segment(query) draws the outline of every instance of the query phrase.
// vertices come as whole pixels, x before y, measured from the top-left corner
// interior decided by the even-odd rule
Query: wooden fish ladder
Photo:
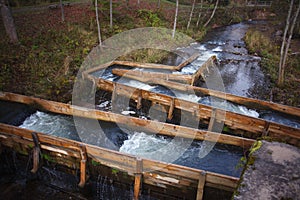
[[[175,108],[189,112],[203,122],[208,121],[211,117],[212,107],[207,105],[196,103],[162,94],[157,93],[141,89],[137,89],[133,87],[102,79],[84,73],[84,77],[95,82],[101,90],[112,92],[117,88],[117,95],[126,96],[138,102],[138,107],[141,107],[141,99],[145,99],[154,102],[156,102],[169,108],[168,117],[170,119]],[[251,134],[248,137],[255,139],[264,136],[268,133],[268,136],[288,143],[296,146],[300,146],[300,138],[299,129],[268,121],[258,118],[251,117],[229,111],[225,111],[221,109],[216,109],[227,116],[220,117],[220,119],[224,120],[224,124],[230,128],[235,133],[239,135],[243,135],[247,133]],[[240,97],[236,99],[241,99],[242,104],[255,106],[256,105],[262,103],[260,107],[265,108],[275,108],[274,110],[278,111],[283,110],[284,112],[288,112],[292,110],[298,117],[300,109],[296,108],[258,100],[248,99],[244,97]],[[218,98],[223,95],[227,96],[227,94],[215,91],[209,90],[213,94],[218,95]],[[232,99],[235,95],[228,95],[228,98]]]
[[[203,195],[204,185],[226,190],[233,191],[237,185],[238,178],[223,175],[172,164],[143,159],[87,144],[63,138],[61,138],[13,126],[0,123],[0,144],[11,147],[17,142],[26,146],[33,146],[33,174],[39,169],[39,152],[44,150],[73,157],[79,159],[80,177],[79,187],[84,187],[86,180],[86,163],[89,158],[106,165],[126,172],[134,176],[134,198],[138,199],[142,183],[153,185],[163,185],[182,188],[191,187],[197,189],[197,199],[201,199]],[[100,111],[62,103],[44,100],[42,99],[9,93],[1,93],[0,100],[25,104],[34,106],[40,109],[55,113],[76,116],[94,118],[94,119],[121,123],[135,125],[149,124],[150,120],[143,120],[138,118],[123,116],[115,113]],[[148,131],[156,131],[162,134],[190,138],[194,138],[198,140],[218,141],[221,143],[234,145],[249,149],[254,142],[254,140],[233,136],[214,133],[215,132],[197,130],[165,123],[150,121],[155,124],[152,127],[164,126],[164,132],[160,132],[154,128],[148,127]],[[213,123],[216,123],[216,112],[214,109],[212,118],[209,127],[213,127]],[[179,133],[174,135],[174,130]],[[199,133],[193,136],[195,131]]]

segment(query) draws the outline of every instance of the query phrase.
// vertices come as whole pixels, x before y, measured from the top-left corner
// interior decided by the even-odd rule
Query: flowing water
[[[139,156],[173,163],[238,177],[240,176],[242,168],[237,168],[240,159],[244,154],[243,149],[227,145],[211,144],[207,142],[195,141],[190,141],[183,139],[165,137],[131,130],[126,130],[113,123],[84,121],[80,127],[76,127],[72,117],[41,112],[19,104],[9,105],[5,102],[0,102],[0,109],[1,114],[0,122],[6,123],[37,131],[43,132],[48,134],[86,142],[103,147]],[[250,97],[255,97],[254,90],[268,91],[268,83],[263,74],[259,66],[260,57],[249,55],[242,39],[247,29],[254,24],[248,23],[242,23],[216,29],[207,35],[204,41],[200,43],[193,43],[186,47],[177,49],[177,51],[183,51],[190,54],[197,52],[201,55],[190,64],[185,67],[178,73],[185,74],[193,74],[207,59],[213,55],[217,56],[219,62],[218,69],[221,75],[224,85],[225,91],[233,94]],[[242,106],[219,100],[216,101],[209,97],[199,97],[195,95],[172,90],[159,86],[155,86],[124,78],[118,78],[111,74],[111,67],[104,72],[95,72],[93,75],[120,82],[124,84],[151,91],[170,95],[190,101],[205,104],[254,117],[259,117],[268,120],[300,128],[300,123],[298,119],[291,119],[287,116],[276,113],[265,111],[252,110]],[[113,195],[117,194],[116,189],[110,186],[107,179],[99,176],[97,182],[96,199],[103,199],[109,198]],[[100,109],[107,110],[111,110],[111,100],[105,100],[100,102],[96,106]],[[165,60],[165,64],[179,64],[183,59],[175,55],[169,58]],[[129,107],[121,112],[126,115],[135,114]],[[127,194],[128,198],[132,197],[132,192],[128,190]],[[151,118],[151,116],[140,116],[140,117]],[[102,196],[106,192],[108,196]],[[206,83],[201,86],[205,87]],[[85,135],[88,137],[81,137]]]

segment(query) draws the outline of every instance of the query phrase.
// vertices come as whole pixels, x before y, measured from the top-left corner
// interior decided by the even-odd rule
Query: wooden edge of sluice
[[[139,185],[143,183],[160,187],[167,189],[169,186],[179,188],[183,191],[194,189],[196,192],[198,189],[198,183],[202,182],[207,186],[233,192],[237,186],[239,178],[224,175],[178,165],[161,162],[148,159],[144,159],[115,151],[67,139],[41,133],[35,133],[39,141],[42,150],[46,150],[52,152],[51,156],[62,157],[62,153],[65,157],[64,159],[60,159],[59,164],[62,164],[72,168],[80,168],[80,181],[79,186],[84,187],[86,180],[86,175],[87,171],[86,164],[87,159],[89,159],[111,168],[125,172],[132,176],[139,177],[141,178],[135,180],[134,193],[138,197],[140,188]],[[0,123],[0,144],[10,147],[29,154],[32,152],[32,147],[34,143],[31,130],[26,129]],[[82,150],[84,149],[86,157],[82,156]],[[76,160],[68,158],[73,156]],[[204,191],[198,191],[198,194],[202,192]]]
[[[117,60],[113,62],[113,64],[118,65],[128,66],[133,67],[142,68],[155,69],[170,70],[174,71],[177,70],[177,66],[167,65],[160,64],[148,63],[143,63],[128,61],[119,61]]]
[[[15,102],[34,106],[47,111],[55,113],[75,116],[95,119],[103,121],[119,123],[126,125],[132,126],[141,130],[168,136],[173,137],[180,137],[184,138],[200,140],[204,140],[243,147],[244,148],[250,148],[254,142],[254,140],[240,137],[217,133],[208,131],[200,130],[182,126],[166,123],[127,116],[115,113],[86,108],[63,103],[45,100],[33,97],[31,97],[10,93],[3,92],[0,96],[0,100]]]
[[[175,74],[171,74],[155,72],[150,72],[134,70],[118,69],[113,69],[112,72],[114,75],[128,77],[126,78],[135,77],[139,77],[138,79],[144,80],[142,81],[145,82],[151,82],[151,80],[156,78],[165,80],[180,81],[189,84],[191,84],[193,79],[193,76],[189,75]]]
[[[99,89],[111,92],[116,92],[115,96],[116,95],[126,96],[134,100],[141,98],[164,105],[168,107],[174,102],[174,108],[190,112],[201,120],[208,121],[211,117],[212,107],[207,105],[196,103],[191,102],[186,100],[178,99],[174,97],[137,88],[98,78],[88,74],[84,73],[83,74],[84,77],[96,83]],[[229,111],[225,111],[221,109],[216,109],[220,112],[225,113],[226,117],[223,117],[224,124],[231,129],[235,133],[243,135],[244,132],[253,133],[255,135],[249,136],[255,139],[259,137],[266,136],[271,136],[282,141],[284,141],[297,146],[300,146],[300,138],[299,129],[279,124],[274,122],[270,122],[259,118],[251,117]],[[242,130],[243,132],[241,133],[237,130]]]
[[[273,102],[269,102],[262,100],[239,96],[223,92],[189,85],[180,83],[159,78],[155,77],[148,78],[147,76],[140,76],[136,73],[131,73],[134,71],[129,70],[117,69],[113,69],[112,73],[119,76],[123,76],[132,79],[142,82],[150,84],[154,84],[163,86],[181,91],[188,92],[196,94],[201,93],[201,95],[205,95],[215,97],[222,99],[241,105],[245,106],[248,108],[260,110],[271,110],[293,116],[300,117],[300,108],[279,104]]]
[[[181,62],[177,67],[176,65],[176,70],[179,71],[184,67],[198,58],[200,55],[199,53],[195,53],[187,59],[183,60],[182,64]]]

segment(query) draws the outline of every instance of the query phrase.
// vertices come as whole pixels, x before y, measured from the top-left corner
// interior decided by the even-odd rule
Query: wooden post
[[[140,192],[141,183],[142,175],[143,167],[143,163],[141,158],[137,158],[136,172],[135,175],[134,192],[134,200],[138,200]]]
[[[270,122],[268,121],[266,121],[263,132],[262,133],[262,137],[268,136],[269,132]]]
[[[80,151],[81,158],[80,167],[80,183],[77,185],[82,188],[83,188],[86,182],[86,166],[87,156],[86,149],[85,145],[82,145]]]
[[[142,92],[139,88],[138,92],[137,105],[136,107],[138,110],[142,108]]]
[[[213,128],[216,122],[216,108],[212,108],[210,122],[209,121],[208,131],[213,131]]]
[[[206,172],[204,171],[203,170],[200,174],[199,178],[197,191],[197,195],[196,199],[198,200],[202,200],[203,198],[204,188],[206,180]]]
[[[171,120],[173,116],[174,109],[175,105],[175,98],[172,98],[171,103],[168,114],[168,120]]]
[[[34,143],[33,154],[33,167],[31,171],[32,173],[36,173],[38,171],[39,165],[39,156],[41,151],[40,150],[40,146],[38,137],[36,133],[34,132],[32,132],[32,138]]]

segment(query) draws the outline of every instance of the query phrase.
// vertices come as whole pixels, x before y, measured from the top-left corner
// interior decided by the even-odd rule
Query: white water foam
[[[38,111],[37,112],[28,117],[23,123],[20,127],[23,128],[29,129],[34,131],[46,133],[52,135],[70,138],[71,139],[75,139],[74,136],[75,129],[72,118],[67,116],[58,115],[50,114]]]
[[[150,135],[143,132],[135,132],[131,135],[129,135],[128,140],[125,140],[123,144],[118,151],[125,153],[150,159],[153,159],[166,162],[172,162],[176,160],[185,152],[186,148],[190,146],[191,141],[185,139],[179,138],[172,139],[161,137],[163,136]]]
[[[147,84],[134,80],[125,79],[121,79],[117,82],[128,86],[129,86],[145,90],[149,91],[154,88],[156,87],[152,86],[151,86]]]

